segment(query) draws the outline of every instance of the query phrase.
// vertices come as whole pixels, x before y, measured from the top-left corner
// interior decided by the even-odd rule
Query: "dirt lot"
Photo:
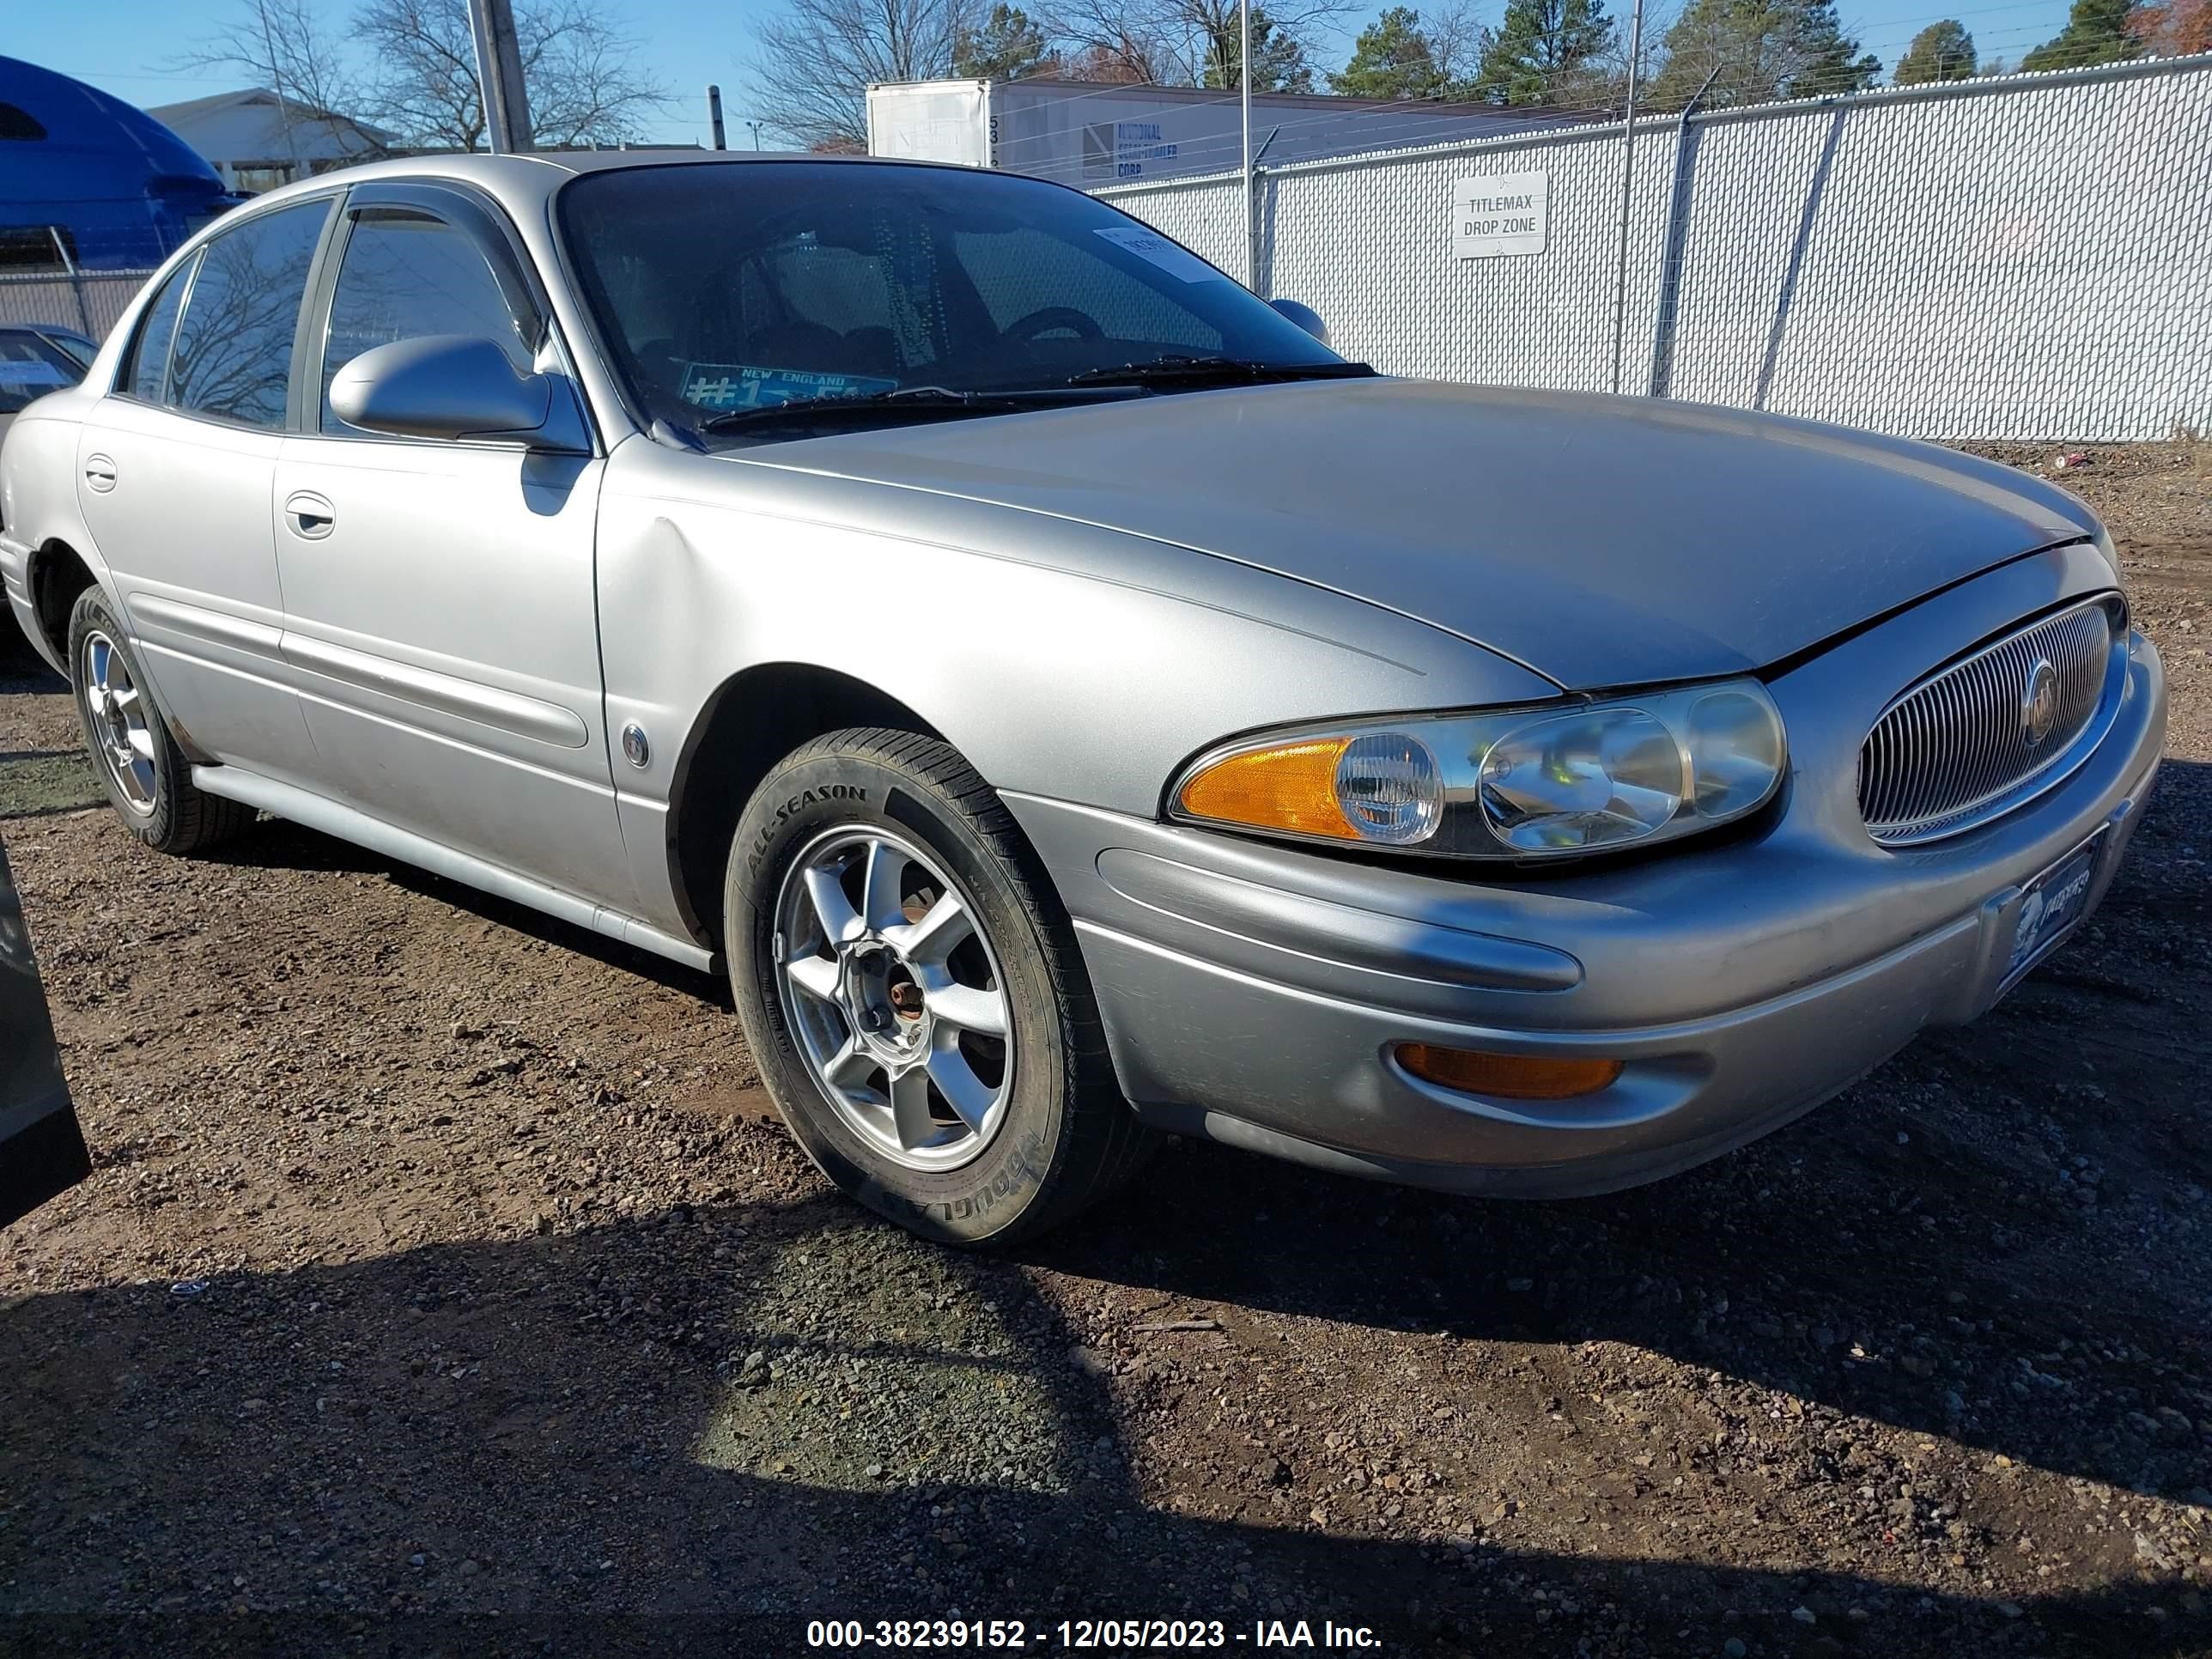
[[[2184,1655],[2212,1651],[2212,459],[2197,448],[2097,452],[2072,481],[2111,517],[2175,690],[2172,761],[2128,874],[2092,927],[1978,1027],[1935,1035],[1791,1131],[1685,1178],[1607,1200],[1517,1207],[1393,1191],[1182,1144],[1109,1210],[1012,1261],[970,1258],[917,1244],[838,1201],[771,1121],[722,994],[708,981],[314,836],[270,823],[212,863],[161,861],[93,811],[66,703],[50,684],[0,687],[0,808],[99,1171],[0,1243],[0,1650],[800,1652],[809,1617],[1020,1618],[1057,1647],[1061,1619],[1138,1614],[1226,1620],[1229,1648],[1272,1618],[1372,1625],[1397,1652],[1492,1655]]]

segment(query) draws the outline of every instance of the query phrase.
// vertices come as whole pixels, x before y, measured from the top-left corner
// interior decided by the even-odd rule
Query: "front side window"
[[[271,428],[283,428],[294,340],[309,268],[331,204],[318,200],[258,216],[219,235],[204,246],[175,336],[170,364],[167,401],[181,410]]]
[[[534,317],[520,316],[476,240],[465,232],[419,209],[379,207],[359,211],[345,247],[333,297],[321,368],[320,425],[325,433],[349,434],[357,431],[331,411],[328,392],[334,376],[345,363],[374,348],[404,339],[434,335],[456,335],[489,339],[500,345],[520,375],[531,371],[538,330]]]
[[[1163,358],[1224,358],[1281,367],[1340,363],[1324,346],[1212,266],[1103,202],[1042,181],[977,171],[814,161],[769,161],[586,173],[562,189],[559,221],[610,354],[649,415],[693,429],[720,411],[927,386],[975,393],[1066,387],[1072,377]]]
[[[167,401],[167,374],[179,315],[198,258],[192,257],[173,271],[140,323],[123,385],[135,397],[155,404]]]

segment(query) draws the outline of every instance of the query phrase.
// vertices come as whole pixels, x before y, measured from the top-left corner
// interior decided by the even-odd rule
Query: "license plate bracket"
[[[2088,895],[2097,873],[2107,827],[2103,827],[2027,882],[2011,915],[2007,952],[1997,994],[2001,997],[2060,945],[2086,913]]]

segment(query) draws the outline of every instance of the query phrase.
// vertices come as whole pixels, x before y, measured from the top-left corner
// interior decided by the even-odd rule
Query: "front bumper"
[[[2112,729],[2072,776],[2031,803],[1978,830],[1922,848],[1888,851],[1868,837],[1855,802],[1857,745],[1889,697],[1969,643],[2058,601],[2109,585],[2109,569],[2087,549],[2061,549],[2007,566],[1901,614],[1772,680],[1791,738],[1792,775],[1781,806],[1753,829],[1630,862],[1471,880],[1412,866],[1360,863],[1012,793],[1006,798],[1048,864],[1075,920],[1122,1087],[1146,1118],[1164,1127],[1358,1175],[1495,1195],[1559,1196],[1609,1190],[1671,1174],[1756,1138],[1830,1097],[1931,1027],[1972,1020],[1998,994],[2024,884],[2105,825],[2088,901],[2101,901],[2148,797],[2163,741],[2166,696],[2156,652],[2136,638]],[[1407,1042],[1517,1054],[1603,1055],[1626,1062],[1620,1080],[1599,1092],[1558,1103],[1492,1100],[1427,1085],[1397,1066],[1391,1051]]]

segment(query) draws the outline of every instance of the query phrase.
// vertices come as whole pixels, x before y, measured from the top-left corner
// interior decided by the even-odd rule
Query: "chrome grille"
[[[1902,694],[1881,715],[1861,747],[1858,779],[1860,808],[1874,839],[1887,846],[1911,844],[1961,831],[2018,804],[2047,780],[2055,781],[2062,763],[2077,757],[2102,704],[2116,650],[2124,651],[2127,616],[2118,596],[2106,596],[2052,614],[1974,652]],[[2038,738],[2029,705],[2037,679],[2046,679],[2050,722]]]

